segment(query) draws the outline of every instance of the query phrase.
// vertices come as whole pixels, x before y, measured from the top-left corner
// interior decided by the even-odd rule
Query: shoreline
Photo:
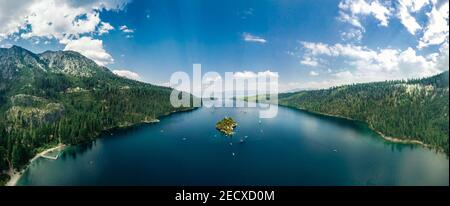
[[[37,154],[31,159],[28,162],[20,171],[14,170],[16,169],[11,169],[6,173],[10,178],[5,185],[6,186],[16,186],[17,181],[19,180],[22,175],[31,164],[32,162],[41,157],[45,154],[54,150],[58,149],[62,149],[68,145],[60,144],[58,144],[57,146],[50,148],[47,149]],[[149,120],[145,120],[138,122],[130,124],[124,125],[120,125],[110,128],[105,129],[101,131],[97,134],[95,140],[99,137],[102,132],[109,131],[113,129],[125,129],[130,128],[137,125],[144,124],[152,124],[159,123],[160,119],[158,118],[169,116],[176,113],[180,113],[185,112],[192,111],[197,109],[197,107],[194,107],[190,108],[186,108],[178,111],[174,111],[168,112],[155,119]]]
[[[437,151],[445,153],[440,148],[434,147],[419,140],[411,139],[411,140],[395,137],[390,137],[375,129],[371,125],[366,122],[339,115],[336,115],[318,112],[311,111],[306,109],[289,106],[282,105],[278,105],[281,106],[286,107],[306,112],[313,114],[320,115],[337,118],[363,123],[367,125],[369,129],[370,129],[376,133],[384,140],[388,142],[400,144],[407,144],[418,145],[422,146],[426,148],[431,148],[429,149],[435,148]]]
[[[278,105],[285,107],[317,115],[321,115],[331,117],[343,119],[356,122],[360,122],[366,124],[368,128],[379,135],[384,141],[400,144],[413,144],[422,146],[431,149],[435,147],[418,140],[409,140],[400,138],[392,137],[387,136],[381,132],[374,129],[371,125],[366,122],[357,120],[347,117],[343,116],[324,113],[311,111],[306,109],[298,108],[290,106]],[[29,161],[20,171],[10,170],[6,173],[11,177],[5,185],[6,186],[16,186],[17,181],[19,180],[22,175],[31,164],[35,160],[43,156],[47,153],[57,149],[64,149],[67,145],[62,144],[58,144],[57,146],[47,149],[37,154],[31,159]],[[121,125],[111,128],[103,130],[102,132],[111,130],[115,128],[120,129],[124,129],[132,127],[137,125],[144,124],[152,124],[161,122],[159,119],[154,119],[152,120],[143,120],[143,121],[127,125]],[[172,115],[172,114],[186,112],[191,111],[199,109],[195,107],[193,108],[188,108],[183,110],[177,111],[169,112],[161,116],[160,118]],[[440,148],[436,148],[438,152],[442,152]],[[97,139],[99,135],[97,135]]]
[[[19,180],[22,175],[31,164],[33,162],[37,159],[43,156],[47,153],[58,149],[62,150],[63,149],[67,146],[63,144],[58,144],[57,146],[50,148],[47,149],[37,154],[31,159],[29,161],[20,171],[17,171],[14,169],[9,170],[7,174],[11,177],[5,185],[6,186],[16,186],[17,181]]]
[[[413,140],[415,139],[410,140],[399,138],[387,136],[384,134],[372,128],[372,126],[369,126],[369,128],[381,136],[384,140],[395,143],[402,144],[413,144],[420,145],[427,148],[433,148],[432,146],[423,142],[419,140]]]
[[[360,122],[366,124],[368,127],[370,129],[376,133],[383,139],[388,142],[390,142],[400,144],[406,144],[419,145],[426,148],[433,149],[437,150],[438,152],[445,153],[445,151],[441,148],[430,145],[423,142],[419,140],[413,139],[405,139],[396,137],[392,137],[388,136],[377,130],[373,128],[373,126],[366,122],[339,115],[336,115],[319,112],[312,111],[304,108],[300,108],[292,106],[284,105],[278,103],[277,105],[280,106],[290,108],[301,111],[306,112],[311,114],[320,115],[337,118],[343,119],[356,122]],[[267,103],[271,104],[270,102]],[[242,100],[245,101],[247,100]]]

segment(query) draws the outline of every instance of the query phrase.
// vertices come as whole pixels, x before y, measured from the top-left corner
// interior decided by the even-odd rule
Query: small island
[[[233,135],[233,131],[236,126],[237,126],[237,122],[230,117],[225,117],[225,118],[216,123],[216,129],[223,133],[224,134],[228,136],[229,136]]]

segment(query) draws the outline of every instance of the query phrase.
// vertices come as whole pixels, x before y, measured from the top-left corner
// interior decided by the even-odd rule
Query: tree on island
[[[230,117],[225,117],[225,118],[216,123],[216,129],[227,136],[229,136],[233,135],[233,131],[236,126],[237,126],[237,122]]]

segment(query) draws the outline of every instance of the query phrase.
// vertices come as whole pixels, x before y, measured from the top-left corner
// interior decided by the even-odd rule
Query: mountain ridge
[[[25,166],[30,158],[47,148],[61,143],[66,144],[74,144],[94,140],[102,131],[117,127],[125,127],[140,123],[154,122],[160,117],[171,113],[191,109],[191,107],[174,108],[170,103],[170,95],[173,89],[168,87],[158,86],[117,76],[111,72],[108,68],[98,65],[92,60],[75,51],[48,51],[36,54],[18,46],[13,46],[8,49],[0,48],[0,183],[4,183],[8,178],[6,172]]]

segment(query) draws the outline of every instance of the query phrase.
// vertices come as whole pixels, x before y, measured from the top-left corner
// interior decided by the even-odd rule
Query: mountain
[[[47,147],[61,143],[68,144],[74,144],[91,140],[97,137],[101,131],[117,127],[124,127],[139,123],[155,121],[159,117],[173,112],[185,110],[192,108],[174,108],[170,103],[171,88],[156,86],[124,78],[117,76],[105,67],[98,65],[93,61],[76,52],[70,51],[47,51],[38,55],[16,45],[8,49],[0,48],[0,174],[3,180],[7,179],[5,171],[24,166],[30,158]]]
[[[288,90],[282,92],[284,93],[291,93],[305,91],[317,90],[318,89],[310,88],[295,88],[293,89]]]
[[[449,123],[449,72],[447,71],[437,75],[426,78],[403,81],[391,81],[357,84],[335,87],[328,89],[279,94],[279,104],[307,111],[329,115],[353,119],[367,123],[374,130],[384,135],[385,138],[400,142],[420,142],[448,153]]]

